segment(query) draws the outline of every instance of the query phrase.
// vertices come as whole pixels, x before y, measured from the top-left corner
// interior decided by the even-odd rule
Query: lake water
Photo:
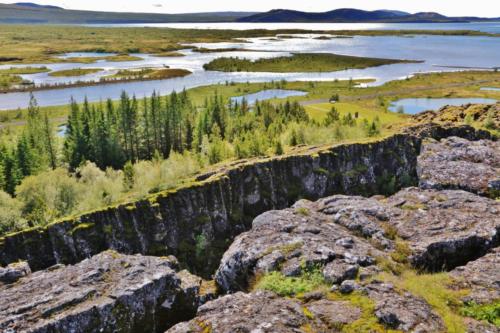
[[[402,99],[394,102],[389,106],[389,110],[393,112],[397,112],[402,109],[406,114],[416,114],[424,111],[431,110],[437,110],[446,105],[451,105],[458,106],[471,103],[472,104],[476,103],[479,104],[493,104],[497,102],[495,99],[477,98],[411,98],[407,99]]]
[[[106,27],[148,27],[167,28],[190,29],[225,29],[238,30],[261,29],[275,30],[282,29],[324,30],[418,30],[473,30],[492,33],[500,33],[500,22],[481,22],[459,23],[232,23],[166,23],[136,24],[90,24],[85,26]]]
[[[487,91],[500,91],[500,88],[492,87],[483,87],[481,88],[480,89],[480,90]]]
[[[384,36],[378,37],[356,36],[352,38],[335,38],[328,40],[315,39],[318,35],[304,34],[300,38],[272,40],[268,38],[253,38],[227,43],[200,43],[195,45],[200,47],[215,48],[224,48],[235,47],[255,50],[251,52],[196,53],[188,49],[180,51],[186,55],[182,57],[158,57],[146,54],[135,54],[143,60],[128,62],[112,62],[102,61],[92,64],[64,63],[42,65],[54,70],[59,70],[75,68],[102,68],[103,71],[79,77],[51,77],[46,73],[23,75],[25,79],[32,80],[37,84],[48,83],[52,84],[73,82],[78,80],[91,81],[125,68],[156,67],[166,66],[190,70],[194,74],[181,78],[152,81],[146,81],[41,91],[33,92],[39,104],[43,106],[67,104],[72,96],[77,101],[82,101],[86,95],[90,101],[97,101],[109,98],[117,99],[123,90],[140,97],[149,95],[154,91],[166,94],[174,90],[188,89],[193,87],[218,83],[223,84],[227,81],[242,82],[260,82],[284,79],[290,81],[321,81],[339,79],[376,79],[368,85],[379,85],[392,80],[403,79],[416,73],[461,70],[465,67],[486,68],[500,67],[500,38],[480,36],[476,37],[460,36]],[[204,70],[203,65],[216,58],[229,56],[245,58],[253,60],[266,57],[288,56],[295,52],[312,52],[335,53],[349,55],[401,59],[423,60],[423,63],[398,64],[362,69],[317,73],[224,73]],[[0,110],[12,109],[26,107],[29,101],[29,93],[0,94]],[[477,23],[468,27],[484,30],[495,29],[500,23],[490,24]],[[436,25],[420,24],[404,24],[405,27],[413,29],[438,29]],[[66,57],[83,56],[102,56],[102,54],[73,54],[62,55]],[[315,25],[301,24],[302,29],[316,29]],[[385,25],[384,29],[393,29],[401,25]],[[260,28],[260,24],[245,25],[249,28]],[[354,24],[357,29],[367,28],[364,24]],[[455,24],[444,24],[449,28],[460,28]],[[215,28],[221,26],[216,24],[207,27]],[[11,65],[4,65],[0,68],[7,68]],[[382,27],[371,26],[376,30]]]
[[[285,98],[295,96],[303,96],[307,95],[307,92],[294,90],[272,89],[263,90],[256,93],[244,95],[245,96],[239,96],[231,98],[231,101],[241,103],[245,99],[249,104],[253,104],[257,101],[261,101],[276,98]]]

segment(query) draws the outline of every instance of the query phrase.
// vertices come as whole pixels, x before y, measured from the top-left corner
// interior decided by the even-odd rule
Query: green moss
[[[459,314],[459,310],[462,304],[461,299],[469,292],[466,290],[455,290],[450,288],[454,281],[447,273],[427,274],[419,274],[412,270],[407,270],[398,276],[387,274],[382,274],[377,278],[393,283],[399,290],[405,290],[416,296],[424,299],[442,319],[448,332],[459,333],[467,332],[462,318]]]
[[[78,224],[74,227],[73,228],[70,232],[71,236],[72,235],[76,232],[80,230],[85,230],[90,229],[95,227],[95,223],[81,223],[79,224]]]
[[[310,214],[310,212],[308,208],[302,207],[300,207],[296,209],[295,208],[295,212],[300,215],[305,216],[309,216]]]
[[[490,303],[484,304],[478,304],[474,302],[468,302],[461,308],[460,313],[461,315],[474,318],[478,320],[486,321],[500,328],[500,299]]]
[[[407,243],[401,240],[397,240],[395,243],[395,248],[393,252],[391,253],[391,257],[395,262],[399,263],[404,264],[408,263],[408,258],[411,254],[412,253]]]
[[[315,317],[313,313],[306,307],[303,307],[303,312],[306,317],[311,320],[313,320]]]
[[[305,270],[299,277],[286,277],[280,272],[272,272],[265,275],[258,280],[254,288],[257,289],[272,291],[281,296],[295,296],[304,293],[310,292],[318,288],[326,285],[322,272],[318,269]]]

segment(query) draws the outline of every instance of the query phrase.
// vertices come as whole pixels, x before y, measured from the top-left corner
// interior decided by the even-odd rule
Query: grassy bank
[[[482,32],[462,30],[440,31],[415,30],[411,31],[320,31],[292,30],[248,30],[244,31],[232,30],[167,29],[163,28],[106,28],[71,26],[27,25],[3,25],[0,37],[0,63],[30,63],[53,62],[56,55],[71,52],[108,52],[129,54],[134,53],[158,53],[174,51],[185,48],[182,43],[221,42],[230,41],[234,38],[267,37],[273,37],[278,34],[285,35],[314,32],[321,34],[328,34],[350,36],[360,35],[367,36],[406,35],[418,34],[435,35],[472,36],[500,36],[500,34],[491,34]],[[57,37],[57,43],[53,42]]]
[[[266,58],[253,61],[247,59],[237,58],[217,58],[204,65],[204,69],[213,71],[234,72],[330,72],[351,69],[360,69],[369,67],[400,63],[412,62],[405,60],[398,60],[374,58],[359,57],[320,53],[302,53],[300,54],[294,54],[289,57]]]
[[[177,77],[182,77],[191,74],[191,72],[187,70],[183,69],[157,68],[141,68],[143,69],[132,70],[128,69],[124,70],[119,70],[117,73],[103,78],[104,80],[109,79],[127,79],[131,80],[138,79],[148,79],[152,80],[161,79],[165,79]]]
[[[11,75],[30,74],[34,74],[47,72],[51,71],[46,67],[34,67],[28,66],[30,67],[13,67],[6,69],[0,69],[0,75]]]
[[[95,73],[99,72],[103,70],[102,68],[73,68],[75,69],[70,69],[66,70],[56,71],[49,73],[49,76],[56,77],[73,77],[86,75]]]

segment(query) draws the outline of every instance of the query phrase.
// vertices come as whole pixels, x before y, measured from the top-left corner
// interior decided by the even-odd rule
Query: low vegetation
[[[44,66],[42,67],[33,67],[29,66],[27,67],[13,67],[6,69],[0,69],[0,75],[11,75],[30,74],[34,74],[48,72],[51,70]]]
[[[71,77],[82,76],[99,72],[103,70],[102,68],[76,68],[72,69],[64,70],[50,72],[48,76],[59,77]]]
[[[123,94],[118,104],[111,102],[79,105],[73,102],[67,124],[66,136],[62,141],[54,136],[54,131],[46,113],[40,110],[33,98],[27,116],[27,123],[16,139],[0,145],[0,187],[13,196],[21,209],[22,217],[31,224],[44,224],[54,219],[118,202],[127,198],[138,198],[157,191],[175,186],[201,169],[227,160],[283,154],[297,145],[331,143],[379,136],[387,133],[384,123],[377,116],[369,120],[347,111],[341,114],[332,108],[326,120],[320,121],[311,118],[303,107],[296,102],[275,103],[259,102],[250,107],[244,100],[241,104],[232,103],[213,91],[205,101],[196,103],[186,92],[174,93],[167,97],[161,97],[156,94],[141,100]],[[90,162],[102,171],[101,179],[110,184],[101,188],[88,181],[81,181],[82,168]],[[55,178],[62,182],[45,182]]]
[[[159,68],[143,68],[139,69],[130,69],[120,70],[116,73],[112,75],[104,77],[103,80],[112,79],[137,80],[146,80],[165,79],[177,77],[182,77],[191,74],[191,72],[187,70],[181,69]]]
[[[229,72],[330,72],[351,69],[357,69],[404,62],[410,61],[360,57],[321,53],[297,53],[290,56],[272,58],[264,58],[253,61],[247,59],[230,57],[231,58],[217,58],[204,65],[205,70]]]
[[[279,34],[287,35],[301,33],[333,34],[337,36],[349,36],[362,35],[366,36],[409,35],[421,34],[428,35],[488,36],[499,36],[499,34],[492,34],[483,32],[466,30],[415,30],[393,31],[389,30],[327,31],[281,30],[266,30],[262,29],[248,30],[220,30],[149,28],[105,28],[74,26],[25,25],[4,25],[0,37],[0,63],[43,63],[60,61],[55,55],[70,52],[108,52],[129,54],[134,53],[150,53],[154,54],[180,50],[186,47],[182,44],[218,42],[224,42],[231,41],[235,38],[266,37],[273,37]],[[54,36],[57,36],[57,43],[54,43]]]
[[[493,302],[486,304],[478,304],[474,302],[470,302],[465,304],[461,309],[461,314],[465,316],[474,318],[478,320],[486,321],[500,328],[500,299]]]

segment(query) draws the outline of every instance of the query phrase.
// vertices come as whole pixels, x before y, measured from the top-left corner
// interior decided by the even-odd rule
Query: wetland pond
[[[431,110],[437,110],[447,105],[459,106],[466,104],[493,104],[497,102],[495,99],[479,98],[409,98],[407,99],[401,99],[391,103],[388,109],[393,112],[398,112],[413,115],[424,111]]]
[[[221,43],[198,43],[193,46],[216,49],[225,48],[237,48],[250,50],[226,52],[203,53],[195,52],[188,48],[179,51],[185,56],[161,57],[148,54],[130,54],[141,58],[141,60],[116,62],[106,60],[88,64],[76,63],[30,64],[32,66],[45,66],[53,71],[77,68],[102,68],[102,71],[78,77],[52,77],[45,73],[22,75],[24,79],[32,81],[36,84],[58,84],[79,81],[98,81],[101,77],[115,73],[121,69],[128,69],[150,67],[169,67],[189,70],[193,73],[185,77],[151,81],[126,82],[35,91],[34,94],[40,106],[60,105],[67,104],[72,96],[79,103],[86,97],[92,102],[108,98],[117,99],[123,90],[140,98],[150,95],[154,91],[164,94],[194,87],[229,82],[264,82],[284,80],[291,81],[317,81],[359,79],[375,79],[367,85],[380,85],[389,81],[403,79],[417,73],[462,70],[466,68],[489,68],[500,67],[500,38],[481,36],[435,36],[429,35],[403,36],[355,36],[351,38],[336,38],[332,34],[330,39],[318,39],[318,34],[302,34],[294,38],[250,38]],[[398,59],[421,60],[423,63],[404,63],[359,69],[344,70],[335,72],[301,73],[269,73],[204,71],[203,65],[218,57],[238,57],[252,60],[290,55],[299,52],[310,53],[333,53],[354,56]],[[6,110],[27,107],[29,100],[29,92],[0,93],[0,110]],[[111,54],[72,53],[60,56],[66,58],[75,57],[106,56]],[[303,23],[303,29],[314,28]],[[12,67],[12,65],[2,65],[0,68]],[[24,67],[29,65],[17,65],[14,67]]]

